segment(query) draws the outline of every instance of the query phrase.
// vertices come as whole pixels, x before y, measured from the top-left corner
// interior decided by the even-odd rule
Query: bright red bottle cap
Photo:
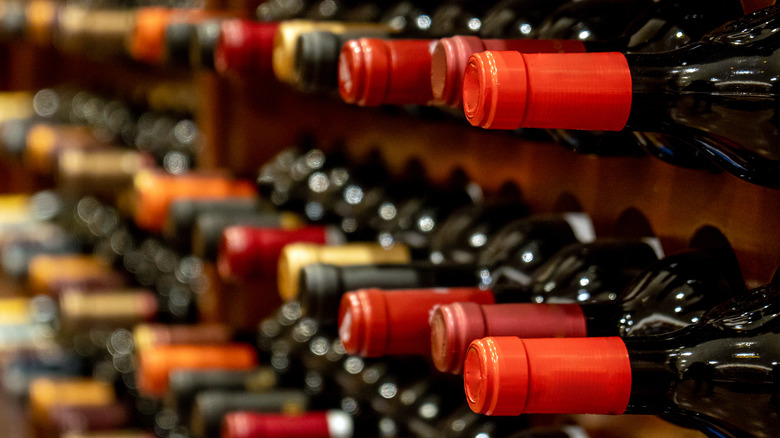
[[[473,36],[454,36],[438,40],[433,47],[431,71],[431,83],[434,99],[438,103],[454,107],[458,107],[462,105],[461,93],[465,68],[471,56],[486,50],[501,51],[509,50],[525,53],[577,53],[586,51],[584,44],[580,41],[574,40],[544,40],[522,39],[483,39]]]
[[[301,437],[314,438],[351,438],[353,434],[353,421],[350,415],[342,411],[333,410],[331,411],[317,411],[300,414],[283,414],[239,411],[226,414],[223,420],[222,433],[221,438],[297,438]]]
[[[328,228],[324,226],[309,226],[296,229],[273,228],[242,226],[232,226],[223,231],[218,258],[218,267],[220,275],[224,278],[249,278],[261,276],[276,276],[278,260],[284,246],[294,242],[303,242],[323,244],[328,243]]]
[[[515,129],[520,127],[562,129],[603,130],[617,131],[623,129],[629,117],[632,99],[632,83],[630,70],[624,55],[616,52],[592,53],[549,53],[525,54],[513,51],[486,51],[471,56],[465,70],[462,93],[465,114],[472,125],[495,129]]]
[[[630,396],[632,378],[629,357],[623,341],[619,337],[587,338],[526,339],[515,337],[486,337],[472,342],[467,353],[464,368],[464,386],[468,403],[474,412],[492,415],[517,415],[527,413],[617,414],[625,412]]]
[[[469,301],[481,304],[489,304],[495,302],[492,292],[475,288],[440,288],[435,289],[382,290],[376,289],[365,289],[346,293],[342,297],[339,313],[339,333],[341,341],[348,353],[368,357],[376,357],[384,355],[416,354],[429,355],[431,351],[429,318],[432,310],[436,305],[464,301]]]
[[[373,38],[361,38],[348,41],[343,45],[339,60],[338,73],[339,91],[344,101],[364,106],[374,106],[382,104],[421,105],[430,103],[433,99],[430,83],[432,46],[436,40],[388,40]]]
[[[273,74],[272,59],[274,36],[279,25],[279,22],[258,22],[241,19],[225,20],[221,25],[221,32],[215,50],[215,69],[222,74],[234,73],[246,77],[269,77]]]
[[[533,304],[529,303],[480,305],[472,302],[459,302],[435,307],[431,319],[431,342],[433,362],[438,370],[457,374],[462,372],[464,359],[470,343],[477,339],[490,336],[512,336],[527,338],[582,337],[588,334],[583,312],[578,304]]]

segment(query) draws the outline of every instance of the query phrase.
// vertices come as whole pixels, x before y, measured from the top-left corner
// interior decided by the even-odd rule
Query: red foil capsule
[[[519,415],[525,413],[570,413],[619,414],[625,412],[629,400],[632,376],[628,353],[622,340],[617,337],[538,339],[523,339],[515,337],[487,337],[472,342],[467,353],[464,368],[464,384],[467,401],[474,412],[492,415]]]
[[[224,21],[221,25],[221,32],[215,50],[215,67],[218,73],[225,75],[234,74],[244,77],[269,77],[273,74],[272,59],[274,36],[279,25],[277,22],[258,22],[242,19],[232,19]]]
[[[335,410],[329,411],[317,411],[300,414],[285,414],[250,412],[235,412],[229,413],[224,417],[221,438],[298,438],[302,437],[313,438],[350,438],[354,436],[353,423],[352,417],[346,412]]]
[[[429,356],[431,352],[429,319],[431,310],[437,305],[465,301],[483,304],[491,304],[495,301],[492,292],[475,288],[439,288],[434,289],[385,290],[367,289],[349,292],[342,296],[339,313],[339,336],[347,352],[366,357],[376,357],[384,355],[419,354]]]
[[[545,53],[527,54],[511,51],[486,51],[471,56],[465,70],[462,93],[464,113],[472,125],[492,129],[543,128],[617,131],[624,128],[630,113],[632,98],[632,78],[625,55],[617,52],[589,53]]]
[[[488,50],[499,51],[516,51],[524,53],[564,53],[587,52],[583,42],[576,40],[545,40],[523,39],[484,39],[474,36],[455,36],[447,38],[442,38],[435,43],[432,53],[431,78],[431,84],[433,96],[437,103],[454,107],[459,107],[462,103],[461,95],[464,71],[471,55]]]
[[[302,242],[322,244],[333,244],[342,243],[343,239],[336,230],[325,226],[310,226],[294,229],[241,226],[233,226],[226,229],[223,233],[217,260],[219,272],[222,278],[241,278],[268,277],[275,278],[279,257],[285,245],[296,242]]]
[[[586,322],[580,306],[576,304],[547,304],[515,303],[482,305],[471,302],[459,302],[437,306],[430,319],[432,358],[437,370],[458,374],[462,371],[464,359],[470,343],[474,340],[489,336],[514,336],[526,338],[587,337]]]
[[[430,84],[431,64],[431,49],[436,40],[388,40],[373,38],[361,38],[354,40],[349,40],[342,48],[339,60],[338,73],[339,91],[344,101],[364,106],[375,106],[383,104],[411,105],[415,104],[424,105],[431,103],[433,97]]]

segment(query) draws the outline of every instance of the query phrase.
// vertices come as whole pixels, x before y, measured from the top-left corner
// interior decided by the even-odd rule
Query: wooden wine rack
[[[769,282],[780,265],[780,191],[753,185],[731,175],[679,168],[650,157],[600,157],[577,154],[553,142],[528,140],[512,132],[491,132],[469,126],[456,116],[425,117],[394,108],[363,108],[341,102],[337,95],[305,95],[275,82],[273,78],[229,79],[211,73],[170,70],[124,62],[101,62],[20,42],[0,44],[0,90],[31,90],[64,84],[72,84],[132,98],[135,90],[169,80],[192,90],[192,102],[199,127],[204,135],[204,145],[199,161],[202,168],[226,168],[241,176],[254,177],[259,167],[281,149],[296,144],[304,134],[311,135],[324,150],[340,145],[356,160],[378,150],[393,171],[399,172],[411,160],[421,161],[433,182],[443,182],[455,171],[462,171],[490,193],[509,181],[521,189],[532,211],[538,213],[580,208],[592,216],[598,236],[621,234],[626,217],[644,218],[669,255],[687,247],[694,235],[704,229],[723,234],[735,251],[747,285],[753,287]],[[693,437],[700,433],[673,428],[654,418],[588,417],[580,418],[600,437],[655,436],[660,427],[664,436]],[[38,189],[49,183],[11,164],[0,161],[0,191],[7,192]],[[247,8],[248,2],[239,5],[227,4],[219,6]]]

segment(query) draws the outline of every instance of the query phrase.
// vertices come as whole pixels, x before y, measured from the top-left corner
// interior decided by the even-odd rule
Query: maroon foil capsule
[[[330,244],[343,243],[343,239],[332,228],[324,226],[309,226],[293,229],[240,226],[233,226],[226,229],[223,233],[217,260],[220,277],[227,279],[269,277],[276,278],[278,260],[284,246],[291,243],[300,242],[323,244]]]
[[[215,49],[215,67],[218,73],[225,75],[233,74],[244,77],[252,77],[256,76],[269,77],[273,75],[272,58],[274,37],[279,23],[273,22],[256,22],[244,19],[224,20],[221,26],[221,33]]]
[[[587,329],[584,315],[578,304],[551,304],[515,303],[482,305],[471,302],[458,302],[436,306],[430,319],[432,356],[433,362],[438,370],[457,374],[462,372],[464,362],[469,345],[474,340],[489,336],[514,336],[526,338],[587,337]]]

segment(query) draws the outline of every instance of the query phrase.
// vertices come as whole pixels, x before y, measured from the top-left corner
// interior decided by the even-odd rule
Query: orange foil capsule
[[[169,374],[175,369],[219,369],[234,370],[249,369],[257,366],[258,362],[256,351],[250,344],[231,343],[222,345],[168,345],[145,348],[139,352],[139,367],[137,371],[137,383],[139,391],[151,396],[163,396],[167,390],[169,383]]]
[[[148,231],[161,232],[167,220],[168,210],[173,200],[186,199],[218,199],[230,197],[240,197],[253,198],[257,196],[255,186],[249,181],[232,179],[222,175],[207,175],[194,173],[179,175],[172,175],[160,171],[148,170],[141,170],[134,178],[134,220],[138,226]]]

